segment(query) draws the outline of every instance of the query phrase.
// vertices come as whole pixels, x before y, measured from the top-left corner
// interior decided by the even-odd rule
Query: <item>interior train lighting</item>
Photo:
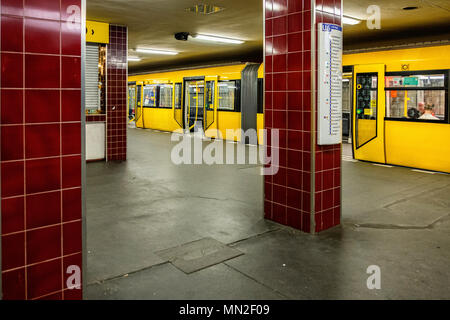
[[[350,25],[356,25],[362,22],[361,21],[361,20],[347,16],[343,16],[343,20],[341,21],[345,24]]]
[[[214,42],[224,43],[233,44],[243,44],[244,42],[245,41],[234,39],[207,35],[198,34],[192,36],[194,39],[199,40]]]
[[[176,55],[179,53],[174,51],[158,50],[147,48],[137,48],[136,51],[137,52],[149,54],[169,55]]]

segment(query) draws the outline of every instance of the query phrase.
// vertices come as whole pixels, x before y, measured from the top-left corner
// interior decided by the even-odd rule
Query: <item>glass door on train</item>
[[[200,129],[204,130],[205,99],[205,80],[202,76],[202,78],[197,78],[185,79],[184,84],[184,107],[183,111],[184,115],[184,128],[186,131],[195,132]]]
[[[369,65],[357,65],[354,69],[353,83],[354,87],[353,116],[353,146],[355,158],[359,160],[364,160],[382,163],[386,162],[385,154],[384,139],[385,96],[384,91],[385,65],[379,64],[373,64]]]
[[[218,100],[217,94],[218,76],[208,76],[204,78],[206,87],[205,92],[205,109],[203,123],[204,128],[206,136],[213,138],[217,138],[217,127],[216,125],[218,117],[217,110]]]

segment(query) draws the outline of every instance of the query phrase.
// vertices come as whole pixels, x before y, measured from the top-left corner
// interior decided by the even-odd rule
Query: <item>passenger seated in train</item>
[[[430,104],[427,104],[424,108],[424,112],[422,116],[418,118],[421,120],[440,120],[440,119],[434,116],[434,105]]]

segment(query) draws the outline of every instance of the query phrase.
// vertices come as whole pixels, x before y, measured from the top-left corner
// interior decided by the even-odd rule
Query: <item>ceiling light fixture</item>
[[[409,6],[407,7],[402,8],[402,9],[407,11],[419,9],[418,8],[417,6]]]
[[[137,48],[136,51],[137,52],[149,54],[153,54],[168,55],[176,55],[179,53],[177,52],[171,51],[159,50],[144,48]]]
[[[352,25],[356,25],[362,22],[361,21],[361,20],[347,16],[343,16],[343,21],[342,19],[343,24]]]
[[[199,4],[192,7],[185,9],[186,11],[198,14],[203,14],[207,15],[217,13],[224,10],[224,8],[213,5],[203,4]]]
[[[141,58],[133,56],[129,56],[127,60],[130,62],[138,62],[142,60]]]
[[[192,36],[194,39],[208,41],[212,42],[216,42],[232,44],[243,44],[244,42],[245,41],[234,39],[226,38],[214,36],[204,35],[198,34]]]

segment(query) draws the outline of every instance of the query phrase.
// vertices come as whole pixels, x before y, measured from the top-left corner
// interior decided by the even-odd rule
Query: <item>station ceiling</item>
[[[263,0],[213,0],[209,1],[197,0],[87,0],[87,19],[92,20],[127,25],[129,29],[129,55],[139,55],[143,60],[139,62],[130,62],[129,67],[131,73],[206,64],[213,64],[238,61],[261,61],[263,53]],[[344,26],[344,50],[353,50],[430,41],[436,41],[450,39],[450,0],[344,0],[344,15],[361,20],[361,24]],[[244,40],[245,44],[218,44],[202,42],[194,40],[184,41],[176,41],[173,35],[178,32],[212,35]],[[381,30],[368,30],[365,20],[369,17],[366,8],[375,4],[381,8]],[[223,10],[212,14],[202,14],[186,11],[198,4],[208,4],[223,8]],[[138,47],[180,52],[174,56],[141,54],[132,52]],[[406,7],[419,7],[415,10],[402,10]]]

